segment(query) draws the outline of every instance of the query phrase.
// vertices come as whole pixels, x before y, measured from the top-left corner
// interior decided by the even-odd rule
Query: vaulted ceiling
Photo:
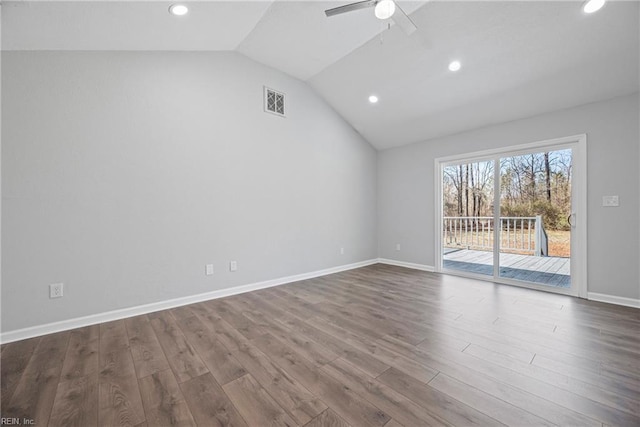
[[[323,10],[351,2],[347,1],[184,1],[191,8],[188,15],[178,18],[167,13],[170,2],[144,1],[84,1],[2,2],[2,50],[152,50],[235,51],[307,82],[377,149],[383,149],[636,92],[640,84],[640,10],[638,1],[609,1],[603,9],[589,16],[581,11],[582,2],[568,1],[397,1],[419,28],[410,37],[392,24],[376,19],[371,8],[327,18]],[[462,63],[461,71],[452,72],[446,67],[455,58]],[[380,99],[376,105],[366,101],[373,93]]]

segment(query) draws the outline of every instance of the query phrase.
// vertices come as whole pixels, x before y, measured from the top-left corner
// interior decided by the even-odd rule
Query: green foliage
[[[527,203],[521,203],[505,205],[501,206],[501,216],[518,217],[533,217],[538,215],[542,215],[544,227],[551,230],[569,230],[570,227],[567,221],[568,212],[564,212],[559,206],[546,200],[536,200],[533,204]]]

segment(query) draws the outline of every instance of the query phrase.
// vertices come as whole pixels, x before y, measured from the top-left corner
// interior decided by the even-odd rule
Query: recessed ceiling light
[[[601,9],[604,5],[606,1],[607,0],[589,0],[584,3],[583,10],[585,13],[590,14],[595,12]]]
[[[188,12],[188,7],[184,5],[180,4],[174,4],[170,6],[169,11],[172,15],[181,16],[186,15]]]
[[[370,103],[374,104],[378,102],[379,99],[378,98],[376,95],[370,95],[368,99]]]
[[[453,72],[460,70],[461,66],[461,64],[460,62],[456,60],[451,62],[448,67],[450,71],[455,71]]]
[[[376,17],[382,20],[390,18],[394,13],[396,8],[395,3],[391,0],[379,0],[375,6],[374,12]]]

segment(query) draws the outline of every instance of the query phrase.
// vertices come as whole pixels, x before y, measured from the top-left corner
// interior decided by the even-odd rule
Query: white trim
[[[435,272],[449,274],[443,267],[442,252],[442,168],[449,164],[463,162],[490,161],[498,161],[501,155],[521,155],[549,147],[556,149],[569,148],[574,149],[574,181],[572,197],[573,213],[578,212],[581,217],[576,219],[576,225],[572,234],[571,280],[573,284],[568,295],[587,298],[588,283],[586,262],[587,256],[587,177],[586,173],[587,161],[587,134],[582,134],[575,135],[513,146],[502,147],[474,152],[441,157],[434,159],[435,185],[434,216],[434,240]],[[497,274],[498,265],[494,262],[494,276],[487,280],[505,283]],[[494,194],[499,194],[499,180],[494,179]],[[535,285],[531,286],[527,283],[512,283],[506,283],[537,289]],[[555,292],[554,288],[545,288],[540,290]],[[494,246],[494,255],[497,259],[499,254]],[[494,217],[499,217],[498,213],[494,212]],[[499,240],[495,239],[496,247]],[[495,174],[499,172],[496,167]],[[568,294],[561,291],[557,293]]]
[[[379,263],[384,264],[402,267],[424,271],[431,272],[435,272],[435,267],[427,265],[407,262],[402,261],[380,258],[378,260]]]
[[[493,279],[497,280],[501,279],[500,274],[500,247],[502,240],[501,213],[502,197],[501,184],[502,180],[501,167],[501,157],[505,154],[497,155],[492,159],[494,170],[493,195],[494,195],[492,203],[494,205],[493,214],[493,247],[492,251],[493,259]],[[444,250],[442,253],[442,258],[444,258]],[[468,193],[467,195],[467,207],[468,205]]]
[[[443,270],[443,232],[443,209],[442,205],[443,191],[443,168],[444,164],[437,157],[434,161],[434,181],[435,185],[434,194],[435,198],[433,203],[434,207],[434,271],[441,273]]]
[[[379,263],[378,259],[371,259],[365,261],[329,268],[312,272],[295,275],[244,285],[214,291],[205,293],[132,307],[81,317],[5,332],[0,334],[0,343],[4,344],[11,342],[48,334],[135,316],[186,305],[272,287],[331,274],[363,267]]]
[[[630,307],[636,308],[640,308],[640,299],[636,299],[617,296],[592,292],[588,292],[588,299],[594,301],[613,304]]]
[[[574,220],[576,224],[573,231],[571,231],[571,280],[577,282],[576,295],[581,298],[587,298],[588,293],[587,254],[588,243],[587,222],[588,209],[587,204],[587,134],[578,135],[578,139],[574,146],[573,177],[574,181],[577,185],[572,184],[572,188],[578,188],[575,192],[572,189],[571,201],[572,205],[571,214],[573,215],[577,212],[581,216],[575,216]]]
[[[586,141],[586,133],[535,142],[495,148],[468,153],[440,157],[435,159],[437,163],[447,164],[468,161],[479,161],[492,160],[497,156],[505,154],[514,155],[518,155],[527,154],[540,148],[551,147],[563,148],[564,145],[568,146],[576,142]]]

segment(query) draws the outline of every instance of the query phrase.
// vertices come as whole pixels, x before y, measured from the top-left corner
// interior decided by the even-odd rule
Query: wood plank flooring
[[[380,264],[240,295],[3,345],[1,349],[1,417],[32,420],[37,426],[338,426],[410,427],[423,425],[464,426],[640,426],[640,310]]]

